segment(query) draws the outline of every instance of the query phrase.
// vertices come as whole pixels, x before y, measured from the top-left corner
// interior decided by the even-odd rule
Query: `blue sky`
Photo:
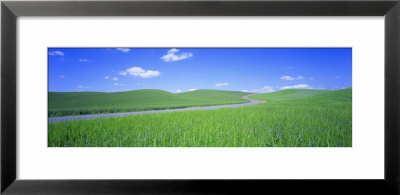
[[[198,89],[214,89],[253,92],[254,93],[263,93],[292,88],[305,89],[327,89],[331,90],[352,87],[352,48],[346,48],[48,48],[49,82],[49,92],[56,92],[97,91],[106,92],[124,91],[139,89],[159,89],[175,93]]]

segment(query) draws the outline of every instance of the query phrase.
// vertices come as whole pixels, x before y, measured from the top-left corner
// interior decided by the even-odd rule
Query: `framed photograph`
[[[367,193],[400,194],[399,173],[398,93],[400,5],[397,0],[379,1],[359,0],[339,1],[183,1],[168,1],[2,1],[1,6],[1,125],[1,192],[5,194],[156,194],[160,193],[207,194],[240,194],[276,192],[286,194],[303,192],[310,194]]]
[[[48,48],[48,147],[352,147],[352,48]],[[128,64],[143,64],[143,66],[133,65]],[[94,66],[98,71],[93,71]]]

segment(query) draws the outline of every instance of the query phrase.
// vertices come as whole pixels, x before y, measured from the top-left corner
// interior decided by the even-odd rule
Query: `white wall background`
[[[218,178],[229,179],[237,178],[278,179],[354,179],[383,179],[384,163],[384,103],[384,17],[179,17],[84,17],[19,17],[18,24],[18,169],[17,174],[19,179],[151,179],[155,178],[182,179]],[[353,47],[353,147],[349,148],[47,148],[47,47]]]

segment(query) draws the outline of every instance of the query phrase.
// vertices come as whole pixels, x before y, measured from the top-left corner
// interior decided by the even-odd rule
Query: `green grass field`
[[[246,107],[234,108],[225,108],[213,110],[202,110],[162,113],[99,119],[60,122],[56,123],[49,123],[48,136],[48,147],[55,147],[192,147],[352,147],[352,88],[332,91],[318,90],[302,90],[296,89],[280,91],[272,93],[254,95],[250,98],[268,101],[264,103]],[[240,103],[240,91],[226,96],[230,99],[212,97],[209,92],[198,91],[196,92],[177,94],[176,97],[196,99],[200,102],[210,97],[204,105],[219,102],[228,103],[224,100]],[[50,108],[55,111],[64,109],[70,106],[78,110],[83,104],[78,105],[64,96],[64,100],[55,94],[51,94],[50,103]],[[110,109],[115,108],[123,109],[125,104],[138,109],[139,104],[120,102],[116,105],[108,105]],[[92,109],[97,111],[103,109],[96,106],[93,101],[100,101],[92,96],[87,98],[87,102],[92,102]],[[175,105],[179,103],[169,98],[168,102],[157,106]],[[140,108],[150,108],[153,106],[149,103]],[[52,102],[56,98],[58,103]],[[198,98],[203,94],[204,98]],[[70,93],[71,97],[75,93]]]
[[[159,90],[146,89],[144,90],[137,90],[122,92],[107,93],[99,92],[49,92],[49,116],[60,116],[79,115],[103,113],[129,112],[151,110],[169,109],[202,106],[244,103],[249,101],[240,98],[248,93],[231,91],[211,90],[199,90],[188,92],[175,94]]]

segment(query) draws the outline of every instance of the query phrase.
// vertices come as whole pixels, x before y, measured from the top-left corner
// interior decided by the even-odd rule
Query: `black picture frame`
[[[365,193],[388,194],[400,194],[400,120],[396,120],[400,117],[400,0],[341,0],[337,1],[325,0],[293,0],[225,1],[221,0],[211,1],[188,1],[183,0],[161,1],[115,1],[108,0],[102,1],[1,1],[1,8],[1,145],[1,193],[6,194],[258,194],[262,193],[297,194],[301,193],[314,194],[361,194]],[[24,180],[16,179],[16,97],[16,78],[17,20],[18,16],[385,16],[385,158],[385,174],[383,180]]]

